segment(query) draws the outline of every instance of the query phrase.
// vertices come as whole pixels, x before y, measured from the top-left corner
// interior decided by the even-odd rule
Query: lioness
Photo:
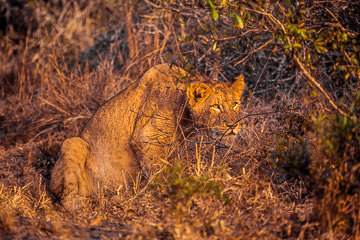
[[[204,82],[201,78],[195,80],[183,69],[165,64],[160,64],[147,71],[139,81],[117,94],[100,107],[85,126],[79,136],[65,140],[62,145],[60,158],[56,163],[51,173],[50,191],[59,197],[65,208],[76,209],[80,201],[92,193],[96,193],[99,187],[116,188],[129,185],[141,170],[147,177],[155,167],[161,165],[162,161],[170,150],[172,145],[180,135],[186,136],[187,130],[195,126],[199,129],[204,129],[213,135],[237,135],[239,128],[236,123],[239,111],[239,104],[245,84],[242,75],[230,86],[225,83]]]

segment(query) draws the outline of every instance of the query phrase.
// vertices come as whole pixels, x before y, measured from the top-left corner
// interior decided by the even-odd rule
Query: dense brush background
[[[250,1],[202,0],[117,0],[75,0],[0,0],[0,239],[119,239],[360,239],[360,233],[360,68],[359,64],[360,32],[360,3],[356,1],[281,1],[259,0]],[[227,147],[209,142],[205,135],[179,145],[169,165],[150,179],[135,181],[131,188],[93,197],[88,209],[75,213],[65,211],[48,191],[47,185],[62,142],[66,138],[76,136],[95,110],[107,99],[138,79],[148,68],[163,62],[177,64],[192,73],[231,82],[240,74],[244,75],[247,86],[242,102],[241,124],[243,129],[237,141]]]

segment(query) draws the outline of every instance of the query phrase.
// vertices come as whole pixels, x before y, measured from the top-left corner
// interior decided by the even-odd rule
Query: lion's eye
[[[215,110],[216,112],[220,112],[221,110],[221,108],[219,104],[215,104],[211,106],[211,109]]]
[[[239,104],[238,102],[234,102],[233,105],[233,110],[236,110],[238,108]]]

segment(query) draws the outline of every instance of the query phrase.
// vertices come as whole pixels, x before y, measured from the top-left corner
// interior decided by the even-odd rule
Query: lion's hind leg
[[[87,142],[78,137],[74,137],[65,140],[62,145],[60,158],[56,163],[51,174],[50,191],[58,197],[60,197],[62,205],[66,208],[71,209],[79,208],[82,203],[82,200],[91,192],[92,184],[85,168],[86,161],[89,155],[89,148]]]

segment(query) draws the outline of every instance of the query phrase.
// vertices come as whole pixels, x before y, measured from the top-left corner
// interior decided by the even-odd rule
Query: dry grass
[[[312,163],[330,156],[323,153],[311,117],[328,111],[327,100],[313,95],[313,89],[308,87],[294,67],[290,66],[286,57],[276,53],[277,44],[267,45],[266,41],[272,25],[256,26],[256,21],[249,21],[248,30],[236,35],[217,41],[223,52],[212,51],[216,37],[214,33],[198,34],[199,41],[183,41],[188,36],[193,36],[210,18],[207,10],[187,1],[177,1],[167,6],[161,1],[64,1],[34,1],[27,3],[28,13],[34,23],[31,30],[21,36],[10,26],[0,37],[0,155],[0,237],[4,239],[73,239],[77,238],[128,239],[332,239],[359,238],[359,222],[350,222],[355,230],[351,232],[335,231],[332,226],[324,230],[323,223],[313,213],[314,201],[322,203],[313,194]],[[107,99],[136,80],[150,67],[164,61],[178,64],[194,72],[229,81],[243,72],[248,86],[243,105],[243,130],[235,143],[228,143],[229,148],[216,147],[208,142],[206,136],[199,135],[195,140],[178,145],[168,166],[147,181],[136,181],[132,188],[93,196],[89,208],[76,213],[66,212],[47,190],[51,170],[57,158],[61,143],[65,138],[76,136],[95,110]],[[358,83],[349,81],[345,88],[358,88]],[[359,211],[351,208],[353,219],[359,218]],[[230,47],[236,42],[237,49]],[[326,83],[329,90],[334,86]],[[344,105],[349,104],[346,98]]]

